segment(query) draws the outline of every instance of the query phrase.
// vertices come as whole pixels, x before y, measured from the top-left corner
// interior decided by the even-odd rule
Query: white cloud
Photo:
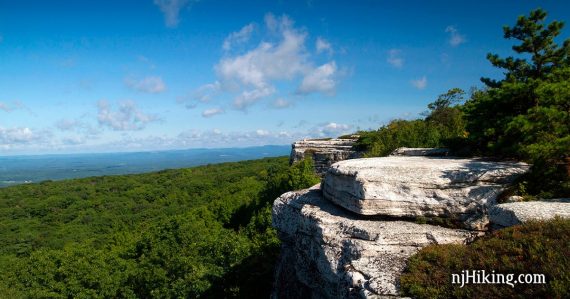
[[[336,82],[334,77],[337,70],[336,63],[333,61],[326,64],[320,66],[312,70],[303,78],[302,82],[297,91],[298,94],[307,94],[315,92],[319,92],[331,95],[335,93]]]
[[[312,92],[320,92],[330,95],[334,94],[334,89],[337,83],[333,78],[336,71],[336,65],[334,61],[316,67],[306,46],[307,32],[302,29],[298,29],[293,26],[293,21],[287,16],[277,17],[268,13],[265,17],[265,24],[268,34],[252,49],[242,54],[231,56],[225,56],[214,66],[222,91],[238,94],[233,99],[233,106],[238,109],[245,110],[250,106],[261,100],[280,92],[275,85],[279,82],[286,82],[295,84],[301,77],[303,82],[297,89],[299,94],[306,94]],[[234,37],[249,38],[250,24],[239,31],[230,35],[228,43],[224,43],[223,48],[231,48]]]
[[[98,114],[97,118],[100,125],[105,126],[117,131],[139,130],[144,128],[147,124],[158,120],[157,115],[147,114],[138,109],[133,101],[125,101],[120,104],[117,111],[112,110],[109,103],[105,100],[101,100],[97,103],[98,109]]]
[[[387,62],[391,65],[397,68],[401,68],[402,67],[404,63],[404,59],[401,56],[401,50],[397,49],[390,49],[388,52]]]
[[[465,42],[466,41],[465,36],[460,34],[458,30],[453,26],[448,26],[445,30],[445,32],[450,34],[449,40],[448,41],[451,46],[455,47]]]
[[[424,76],[416,80],[411,80],[411,84],[416,88],[422,90],[426,88],[428,83],[427,80],[426,76]]]
[[[316,51],[318,54],[326,51],[327,52],[332,55],[333,51],[331,44],[328,41],[321,37],[318,37],[316,41],[315,48],[316,46]]]
[[[31,129],[27,127],[13,128],[4,128],[0,127],[0,143],[4,145],[7,144],[24,143],[28,143],[33,140],[37,138],[37,136]]]
[[[205,110],[202,112],[202,116],[208,118],[216,115],[221,114],[225,112],[224,109],[220,108],[213,108]]]
[[[268,136],[270,134],[269,131],[261,129],[257,129],[259,130],[256,130],[256,135],[259,136]]]
[[[232,45],[237,44],[243,43],[247,42],[250,38],[255,28],[255,24],[251,23],[240,29],[239,31],[231,33],[228,37],[224,40],[222,48],[227,51],[229,51],[232,47]]]
[[[17,153],[22,153],[22,150],[33,148],[49,147],[53,140],[53,135],[51,131],[47,130],[42,130],[38,131],[28,127],[14,127],[10,128],[0,127],[0,150],[5,151],[13,151]]]
[[[345,124],[341,124],[333,122],[328,122],[330,123],[325,123],[313,128],[311,131],[312,137],[337,137],[344,134],[351,133],[352,126]]]
[[[151,76],[138,80],[130,78],[126,78],[125,81],[126,86],[132,89],[140,92],[153,93],[160,93],[166,90],[166,86],[161,77],[155,76]]]
[[[192,1],[186,0],[154,0],[154,4],[157,5],[163,14],[165,19],[165,25],[172,28],[176,27],[179,23],[179,15],[181,10],[193,2],[197,2],[193,0]]]
[[[288,108],[292,106],[292,104],[291,102],[287,100],[282,98],[277,98],[279,99],[274,100],[272,104],[272,107],[279,109],[281,109]]]

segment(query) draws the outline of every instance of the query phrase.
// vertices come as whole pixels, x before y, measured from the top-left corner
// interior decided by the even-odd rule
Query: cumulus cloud
[[[48,146],[52,139],[52,132],[48,130],[35,130],[31,128],[27,127],[14,127],[10,128],[0,127],[0,150],[16,150],[28,148],[36,148],[44,146]]]
[[[351,133],[352,126],[347,124],[343,124],[332,122],[327,122],[329,123],[324,123],[317,126],[312,129],[311,132],[312,137],[337,137],[344,134]]]
[[[424,76],[420,78],[415,80],[411,80],[411,84],[416,88],[422,90],[426,88],[428,83],[427,80],[426,76]]]
[[[465,42],[466,41],[465,36],[460,34],[457,28],[453,26],[447,26],[445,30],[446,33],[449,33],[449,39],[448,41],[451,46],[455,47]]]
[[[265,17],[265,30],[270,33],[253,48],[241,54],[231,56],[225,56],[214,66],[222,91],[236,93],[233,103],[234,108],[244,110],[262,99],[273,95],[279,92],[276,86],[277,82],[285,82],[294,83],[301,78],[303,82],[298,88],[300,95],[312,92],[320,92],[330,95],[334,94],[334,89],[337,83],[334,78],[336,74],[336,65],[334,61],[318,66],[312,61],[310,52],[305,45],[308,33],[304,30],[293,27],[293,21],[287,16],[276,17],[268,13]],[[231,48],[232,42],[249,36],[249,25],[229,37],[231,41],[227,39],[228,43],[224,43],[224,48]]]
[[[261,129],[257,129],[259,130],[256,130],[256,135],[259,136],[267,136],[271,133],[269,131]]]
[[[250,38],[255,28],[255,24],[251,23],[242,28],[238,31],[232,33],[224,40],[222,48],[227,51],[231,50],[232,46],[232,45],[239,44],[247,42]]]
[[[126,86],[132,89],[140,92],[151,93],[160,93],[166,90],[166,86],[161,77],[155,76],[151,76],[138,80],[131,78],[126,78],[125,81]]]
[[[194,0],[154,0],[154,4],[157,5],[164,16],[166,26],[172,28],[176,27],[179,23],[179,15],[181,10],[188,6],[193,2],[197,2]]]
[[[397,49],[390,49],[388,52],[387,62],[391,65],[397,68],[401,68],[402,67],[404,63],[404,59],[401,56],[401,50]]]
[[[316,41],[315,48],[316,46],[316,51],[318,54],[323,52],[327,52],[330,54],[334,53],[333,52],[332,46],[328,41],[321,37],[318,37]]]
[[[303,78],[302,82],[297,91],[298,94],[307,94],[315,92],[319,92],[331,95],[335,93],[336,82],[334,76],[337,70],[336,63],[333,61],[326,64],[320,66],[312,70]]]
[[[99,125],[111,128],[116,131],[120,131],[139,130],[144,128],[147,124],[158,120],[157,115],[147,114],[138,109],[136,105],[133,101],[124,101],[120,103],[117,110],[113,111],[108,101],[101,100],[97,103],[98,113],[97,117]]]
[[[208,118],[216,115],[221,114],[225,112],[224,109],[220,108],[210,108],[212,109],[207,109],[202,112],[202,116],[206,118]]]
[[[279,98],[275,100],[274,100],[272,104],[273,109],[274,108],[281,109],[288,108],[292,106],[292,103],[289,101],[283,98]]]

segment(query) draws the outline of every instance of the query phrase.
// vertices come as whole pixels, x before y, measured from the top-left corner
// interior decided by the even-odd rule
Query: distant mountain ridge
[[[188,167],[216,163],[231,162],[269,157],[286,156],[290,154],[291,145],[267,145],[254,147],[238,148],[218,148],[210,149],[204,148],[180,150],[115,153],[74,154],[53,155],[15,156],[0,157],[0,187],[4,187],[26,183],[34,183],[49,180],[57,180],[95,176],[143,173],[167,169]]]

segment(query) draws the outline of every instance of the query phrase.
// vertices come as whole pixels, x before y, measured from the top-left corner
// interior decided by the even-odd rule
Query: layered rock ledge
[[[397,217],[450,217],[462,221],[469,229],[483,229],[487,222],[485,215],[489,206],[494,205],[499,194],[518,177],[529,170],[529,164],[517,162],[496,162],[479,159],[467,159],[406,156],[391,156],[389,157],[345,160],[332,165],[326,174],[323,183],[323,193],[325,198],[346,209],[361,215],[377,215]]]
[[[352,148],[356,140],[356,139],[309,139],[298,141],[292,144],[292,149],[290,157],[290,164],[294,163],[304,159],[306,157],[310,157],[313,159],[315,167],[315,172],[320,175],[324,174],[333,163],[344,160],[359,157],[360,153]]]
[[[323,198],[320,188],[317,186],[310,189],[286,193],[274,201],[273,210],[273,225],[278,231],[282,244],[281,255],[276,275],[273,298],[377,298],[381,296],[399,296],[398,278],[404,269],[408,258],[423,247],[430,244],[465,243],[473,239],[478,233],[463,230],[446,228],[424,224],[384,219],[376,217],[365,219],[338,206]]]

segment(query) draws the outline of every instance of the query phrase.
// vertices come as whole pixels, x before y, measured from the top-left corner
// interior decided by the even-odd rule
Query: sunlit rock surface
[[[499,204],[490,208],[489,211],[489,218],[491,223],[500,227],[507,227],[524,223],[535,220],[539,221],[550,220],[557,216],[563,218],[570,218],[570,199],[555,199],[547,202],[543,201],[518,202]]]
[[[482,228],[486,222],[485,215],[489,206],[494,205],[499,194],[518,177],[528,171],[529,165],[518,162],[496,162],[479,159],[464,159],[439,157],[391,156],[379,158],[355,159],[338,162],[331,166],[325,175],[323,182],[323,193],[325,198],[338,205],[357,214],[399,217],[416,217],[420,216],[456,218],[472,229]]]
[[[306,157],[310,157],[313,159],[315,166],[315,172],[320,175],[324,174],[333,163],[344,160],[359,157],[360,153],[354,150],[353,146],[357,139],[308,139],[297,141],[292,144],[292,149],[290,157],[290,163],[292,164],[304,159]]]

